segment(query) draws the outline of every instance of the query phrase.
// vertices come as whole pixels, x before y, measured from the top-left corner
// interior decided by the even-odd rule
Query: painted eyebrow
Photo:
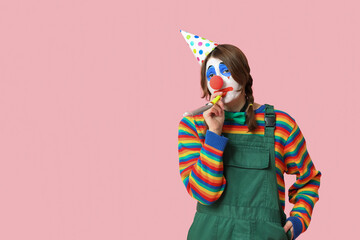
[[[225,66],[224,62],[220,62],[219,64],[224,64]],[[212,66],[214,65],[210,65],[207,70]]]

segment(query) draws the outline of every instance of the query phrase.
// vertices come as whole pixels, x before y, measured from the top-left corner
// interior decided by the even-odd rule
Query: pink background
[[[305,136],[309,153],[317,169],[322,172],[320,199],[315,207],[310,227],[298,239],[348,239],[357,235],[359,209],[357,205],[359,185],[355,183],[360,165],[358,150],[360,112],[358,106],[360,72],[359,67],[360,46],[358,1],[233,1],[225,4],[218,1],[171,1],[61,0],[11,1],[1,0],[0,5],[0,155],[0,239],[8,240],[143,239],[185,239],[195,211],[196,202],[187,193],[181,180],[178,167],[177,128],[184,112],[205,104],[205,100],[200,98],[200,67],[180,33],[181,29],[221,43],[231,43],[242,49],[248,58],[254,82],[253,89],[256,102],[272,104],[295,118]],[[286,176],[286,192],[296,176]],[[292,209],[286,194],[286,214]]]

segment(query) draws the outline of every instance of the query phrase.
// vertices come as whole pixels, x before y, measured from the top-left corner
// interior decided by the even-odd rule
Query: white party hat
[[[218,43],[212,41],[187,32],[180,30],[181,33],[188,44],[198,62],[201,65],[206,57],[218,44]]]

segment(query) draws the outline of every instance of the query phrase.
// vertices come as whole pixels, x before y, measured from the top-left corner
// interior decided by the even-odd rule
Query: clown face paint
[[[230,102],[236,98],[238,98],[241,93],[242,86],[233,79],[230,72],[225,64],[220,59],[211,57],[207,62],[206,67],[207,71],[206,72],[206,77],[208,81],[207,84],[209,91],[213,94],[220,91],[226,93],[223,97],[224,103]]]

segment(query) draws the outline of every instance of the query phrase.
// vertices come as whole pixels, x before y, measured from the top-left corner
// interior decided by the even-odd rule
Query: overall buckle
[[[266,114],[265,117],[265,123],[266,127],[274,127],[276,122],[275,115],[276,114]]]

